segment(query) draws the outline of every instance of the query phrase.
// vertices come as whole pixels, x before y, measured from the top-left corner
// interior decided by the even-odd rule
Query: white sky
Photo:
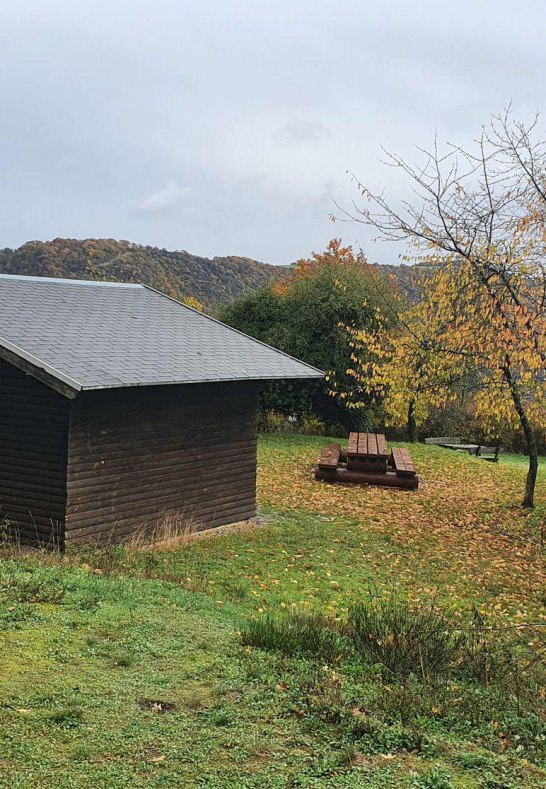
[[[26,241],[60,236],[120,238],[209,256],[235,254],[283,264],[322,248],[334,234],[364,247],[371,259],[396,263],[399,249],[372,244],[366,229],[358,225],[332,225],[333,198],[346,205],[357,195],[345,172],[350,168],[367,184],[397,199],[410,193],[400,174],[380,164],[381,145],[415,160],[415,145],[429,145],[434,135],[455,142],[471,142],[491,113],[499,112],[512,100],[515,114],[524,120],[546,105],[546,4],[537,0],[388,0],[81,0],[0,0],[0,246],[16,246]]]

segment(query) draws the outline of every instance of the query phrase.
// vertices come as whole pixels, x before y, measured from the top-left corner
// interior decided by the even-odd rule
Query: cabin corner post
[[[64,548],[64,538],[67,496],[67,461],[69,401],[66,397],[4,359],[0,359],[0,504],[3,526],[10,537],[24,544],[50,548]]]

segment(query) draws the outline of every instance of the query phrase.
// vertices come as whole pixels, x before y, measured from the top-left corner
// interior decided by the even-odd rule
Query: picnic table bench
[[[410,477],[415,476],[416,472],[415,467],[412,461],[408,450],[404,448],[393,448],[390,457],[390,464],[393,468],[398,476],[405,477]]]
[[[438,445],[443,448],[451,449],[456,451],[471,452],[475,451],[479,445],[471,443],[459,443],[455,444],[447,443],[443,443]]]
[[[412,489],[416,489],[420,483],[408,450],[404,448],[394,448],[389,452],[384,434],[350,432],[347,451],[338,444],[329,444],[324,447],[315,470],[315,478],[323,481],[334,482],[365,484]]]
[[[472,455],[491,462],[498,462],[499,455],[502,451],[502,447],[498,446],[486,446],[473,443],[463,443],[460,441],[456,443],[441,439],[425,439],[425,443],[434,443],[441,447],[461,452],[466,452]]]
[[[462,443],[462,439],[460,437],[450,436],[443,436],[441,437],[433,437],[425,438],[424,441],[425,444],[440,445],[454,445]]]
[[[322,469],[336,469],[339,462],[341,451],[341,444],[329,444],[324,447],[318,462],[318,467]]]

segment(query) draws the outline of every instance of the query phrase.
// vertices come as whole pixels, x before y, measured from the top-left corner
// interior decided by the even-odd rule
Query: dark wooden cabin
[[[238,332],[150,288],[136,285],[0,275],[0,528],[26,543],[58,546],[123,539],[138,529],[151,528],[167,515],[180,515],[202,528],[244,520],[255,515],[257,400],[260,384],[271,379],[318,378],[323,373]]]

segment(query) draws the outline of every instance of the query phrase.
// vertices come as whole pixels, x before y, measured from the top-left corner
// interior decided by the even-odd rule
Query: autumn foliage
[[[242,299],[222,311],[221,318],[227,323],[328,373],[328,381],[304,386],[299,384],[274,385],[267,388],[261,401],[264,407],[286,414],[313,415],[330,424],[343,424],[344,428],[353,429],[359,425],[362,412],[347,408],[353,381],[346,371],[351,365],[351,349],[347,346],[345,325],[356,326],[373,331],[380,317],[387,325],[395,307],[397,297],[390,283],[376,272],[361,253],[357,253],[349,246],[342,246],[339,239],[333,239],[323,253],[314,253],[308,260],[300,260],[293,268],[288,278]],[[327,394],[332,388],[335,380],[335,398]]]

